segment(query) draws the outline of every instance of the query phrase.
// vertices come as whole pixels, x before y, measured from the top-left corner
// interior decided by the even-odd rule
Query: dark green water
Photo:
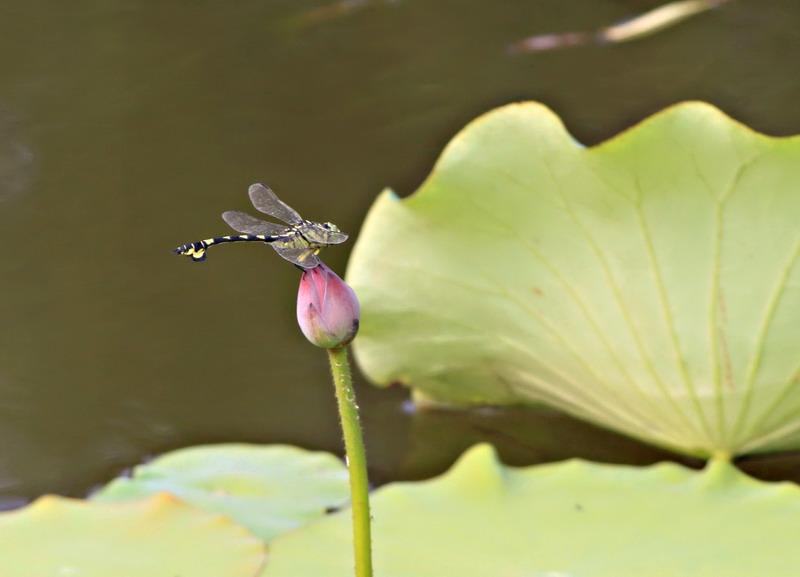
[[[379,1],[326,18],[311,18],[325,1],[144,2],[86,0],[67,3],[9,1],[0,8],[0,451],[0,505],[12,506],[44,492],[79,495],[149,455],[193,443],[234,440],[295,443],[310,448],[339,451],[340,441],[325,355],[306,343],[293,319],[298,272],[265,247],[248,245],[217,247],[202,266],[169,254],[179,244],[230,232],[218,215],[225,210],[249,208],[245,190],[252,182],[265,181],[308,219],[329,220],[354,235],[375,194],[388,185],[403,195],[414,192],[448,139],[474,116],[511,101],[536,98],[556,110],[579,141],[595,144],[669,104],[688,99],[706,99],[755,129],[774,135],[800,134],[800,84],[795,55],[800,47],[800,5],[792,0],[732,3],[653,37],[620,46],[591,46],[531,55],[508,57],[505,46],[528,35],[599,28],[658,5],[661,1],[425,0]],[[403,409],[405,391],[359,387],[374,481],[418,477],[443,469],[467,444],[491,439],[513,464],[580,456],[609,461],[645,463],[666,457],[663,453],[548,412],[410,414]],[[791,457],[754,469],[767,477],[800,478],[798,460]],[[343,273],[348,245],[327,251],[326,262]]]

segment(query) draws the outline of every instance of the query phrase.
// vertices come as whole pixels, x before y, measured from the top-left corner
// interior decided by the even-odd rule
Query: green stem
[[[346,348],[327,349],[336,391],[345,445],[350,480],[354,543],[356,577],[371,577],[372,573],[370,517],[366,460],[361,428]]]

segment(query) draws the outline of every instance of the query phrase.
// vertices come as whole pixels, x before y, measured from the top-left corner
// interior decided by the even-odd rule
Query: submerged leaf
[[[116,479],[93,496],[93,500],[104,502],[138,499],[160,492],[168,492],[203,510],[223,514],[266,541],[325,514],[326,510],[346,504],[349,499],[347,467],[336,456],[326,453],[309,451],[286,445],[265,446],[241,444],[220,444],[185,448],[163,455],[149,463],[135,468],[132,477]]]
[[[377,490],[372,498],[375,574],[382,577],[501,576],[557,577],[721,577],[752,577],[756,575],[794,577],[800,564],[800,551],[795,544],[800,527],[800,490],[795,485],[762,483],[745,476],[728,463],[712,461],[703,472],[694,471],[670,463],[643,468],[594,464],[578,460],[519,469],[502,466],[489,446],[475,446],[445,475],[427,482],[391,484]],[[349,515],[344,511],[274,540],[269,561],[261,577],[332,577],[352,574]]]
[[[25,508],[0,514],[0,573],[4,577],[178,577],[252,577],[257,574],[265,558],[263,541],[219,515],[212,515],[194,508],[165,493],[150,499],[133,503],[100,504],[46,495]]]
[[[404,201],[385,191],[373,206],[355,247],[347,277],[362,303],[362,330],[354,348],[357,360],[370,379],[385,385],[399,380],[438,402],[508,404],[545,402],[577,416],[661,445],[698,455],[800,448],[800,138],[776,139],[757,134],[703,103],[675,106],[600,146],[584,149],[571,138],[556,115],[541,105],[530,103],[504,107],[476,120],[451,142],[422,188]]]

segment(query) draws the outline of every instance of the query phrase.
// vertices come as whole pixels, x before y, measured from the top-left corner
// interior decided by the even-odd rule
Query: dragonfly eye
[[[325,228],[333,232],[341,232],[335,224],[328,222],[322,223]]]

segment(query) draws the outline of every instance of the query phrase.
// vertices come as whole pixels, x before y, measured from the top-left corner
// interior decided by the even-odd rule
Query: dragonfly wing
[[[275,236],[284,234],[287,230],[286,226],[262,220],[240,211],[228,211],[222,214],[223,220],[233,229],[241,233],[256,235],[260,235]]]
[[[287,244],[275,243],[271,245],[281,257],[305,269],[312,269],[321,262],[312,249],[305,246],[298,246]]]
[[[268,187],[259,183],[250,186],[248,193],[253,204],[259,211],[279,219],[287,223],[295,225],[301,223],[303,220],[297,212],[280,200],[274,192]]]

